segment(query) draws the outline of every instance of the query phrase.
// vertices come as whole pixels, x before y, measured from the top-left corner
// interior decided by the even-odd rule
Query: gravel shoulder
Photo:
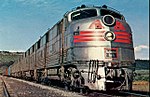
[[[4,77],[4,80],[7,86],[8,88],[9,86],[9,91],[11,88],[11,92],[15,92],[13,94],[17,95],[15,96],[18,97],[86,97],[81,95],[80,95],[76,93],[68,91],[66,91],[59,89],[51,87],[38,84],[31,82],[26,81],[9,77]]]

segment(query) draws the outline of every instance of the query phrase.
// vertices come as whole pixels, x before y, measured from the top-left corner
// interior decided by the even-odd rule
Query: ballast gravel
[[[8,87],[9,86],[12,90],[14,93],[15,94],[19,97],[86,97],[81,95],[80,95],[74,92],[66,91],[52,87],[42,85],[31,82],[18,79],[9,77],[5,77],[4,80],[5,80],[5,84],[6,82]]]

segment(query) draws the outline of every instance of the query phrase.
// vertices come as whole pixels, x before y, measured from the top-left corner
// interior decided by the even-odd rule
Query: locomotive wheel
[[[79,93],[83,94],[84,92],[85,94],[85,89],[84,88],[80,88],[79,91]]]
[[[70,89],[69,85],[64,85],[64,87],[66,91],[70,90]]]
[[[52,85],[51,81],[48,81],[47,85],[50,86]]]
[[[46,84],[42,81],[41,80],[40,84],[44,85]]]
[[[79,89],[79,93],[84,94],[88,94],[90,91],[91,90],[87,87],[83,87]]]
[[[74,87],[72,86],[70,86],[70,91],[74,91]]]

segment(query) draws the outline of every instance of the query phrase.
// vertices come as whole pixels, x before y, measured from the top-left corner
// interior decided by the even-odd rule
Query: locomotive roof
[[[111,7],[105,6],[107,5],[99,6],[90,6],[83,5],[76,7],[71,10],[72,11],[68,11],[63,15],[66,16],[71,12],[78,10],[92,8],[97,8],[102,9],[111,10],[115,12],[120,14],[121,13],[117,10]]]

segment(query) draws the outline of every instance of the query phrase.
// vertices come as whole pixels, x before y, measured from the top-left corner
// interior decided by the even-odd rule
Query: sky
[[[125,16],[126,20],[131,27],[133,34],[133,39],[135,54],[135,58],[138,59],[149,59],[149,0],[0,0],[0,51],[4,50],[7,51],[25,51],[40,38],[40,36],[44,35],[44,33],[62,18],[65,13],[73,8],[74,8],[83,4],[88,5],[92,5],[99,6],[106,5],[116,9],[122,13]]]

